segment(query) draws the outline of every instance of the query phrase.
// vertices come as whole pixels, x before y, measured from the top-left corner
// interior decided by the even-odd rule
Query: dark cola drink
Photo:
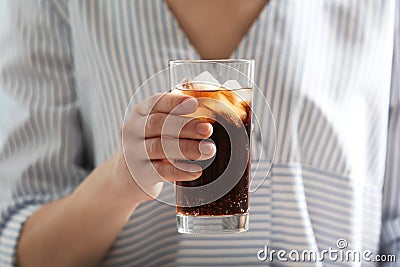
[[[193,87],[187,84],[186,88],[174,90],[174,93],[181,93],[197,98],[199,105],[197,111],[189,116],[209,121],[213,126],[213,133],[210,139],[216,144],[216,154],[213,159],[196,163],[206,165],[200,178],[189,182],[177,182],[176,193],[177,213],[186,216],[213,216],[247,214],[249,209],[248,194],[249,190],[250,160],[251,104],[252,90],[248,88],[231,90],[220,88],[210,88],[210,84]],[[207,190],[201,190],[206,185],[210,185]]]

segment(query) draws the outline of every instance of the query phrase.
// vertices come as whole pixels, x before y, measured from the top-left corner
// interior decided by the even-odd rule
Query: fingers
[[[148,116],[146,120],[145,127],[145,138],[152,138],[160,136],[165,136],[185,138],[198,139],[204,139],[210,137],[212,133],[212,126],[208,123],[201,120],[180,116],[173,115],[162,113],[153,113]]]
[[[125,122],[122,130],[123,136],[124,152],[133,177],[136,177],[137,183],[145,188],[151,188],[160,181],[187,181],[196,179],[201,176],[202,170],[200,166],[189,162],[175,162],[181,160],[204,160],[212,158],[216,151],[216,147],[213,143],[200,140],[210,137],[212,133],[212,125],[200,119],[181,116],[195,112],[198,106],[197,100],[192,97],[184,95],[166,93],[152,96],[136,105],[130,116]]]
[[[183,181],[189,181],[194,180],[200,177],[202,173],[201,167],[195,164],[181,163],[174,163],[174,165],[164,161],[153,161],[152,163],[153,167],[158,174],[161,178],[170,182]]]
[[[194,140],[184,139],[162,138],[152,138],[145,140],[145,144],[147,152],[147,155],[150,160],[160,160],[164,159],[173,160],[204,160],[212,158],[216,152],[216,148],[214,144],[210,142],[205,141],[201,142]]]
[[[152,138],[160,136],[165,136],[185,138],[196,139],[204,139],[210,137],[212,133],[212,128],[211,124],[207,123],[203,120],[181,116],[179,116],[195,112],[197,108],[197,100],[189,96],[167,93],[165,94],[157,94],[141,102],[135,106],[135,111],[127,121],[124,126],[132,135],[142,138]]]
[[[152,113],[169,113],[173,114],[180,115],[188,114],[194,112],[197,108],[198,104],[196,99],[192,97],[185,95],[177,94],[166,93],[162,94],[157,94],[139,103],[135,108],[140,115],[146,116]]]

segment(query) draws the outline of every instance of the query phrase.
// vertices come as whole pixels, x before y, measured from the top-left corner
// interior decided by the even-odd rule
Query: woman
[[[66,1],[2,1],[1,56],[1,91],[11,99],[14,106],[13,119],[7,123],[1,149],[0,176],[5,183],[2,206],[0,262],[4,265],[33,266],[82,266],[235,265],[239,266],[266,264],[257,258],[258,250],[269,249],[321,251],[335,246],[339,238],[345,239],[351,249],[398,254],[399,225],[399,156],[393,147],[399,146],[399,89],[396,76],[391,79],[392,58],[396,74],[398,50],[393,49],[395,25],[395,1],[346,2],[276,1],[187,0],[153,1]],[[136,179],[154,181],[147,189],[156,194],[159,175],[150,171],[146,177],[131,177],[121,152],[119,135],[124,111],[133,92],[145,79],[165,67],[169,59],[228,58],[253,58],[257,61],[256,82],[269,99],[277,124],[277,151],[271,176],[252,197],[250,231],[240,235],[214,236],[189,236],[176,234],[174,208],[150,199],[135,183]],[[134,148],[144,143],[153,148],[153,160],[164,154],[156,144],[160,134],[160,124],[144,124],[148,108],[154,101],[154,96],[139,103],[132,114],[132,123],[125,130],[135,137]],[[183,151],[188,157],[196,157],[202,153],[211,158],[216,149],[212,146],[198,147],[198,141],[211,135],[211,125],[194,122],[185,126],[179,142],[195,144]],[[198,104],[193,99],[167,95],[150,111],[156,122],[180,103],[185,103],[178,115],[192,112]],[[170,181],[194,180],[202,173],[194,166],[191,172],[178,171],[169,165],[156,166],[163,177]],[[130,127],[144,127],[152,132],[147,136],[138,136]],[[158,163],[138,154],[136,160],[143,160],[146,165]],[[266,107],[255,101],[255,111],[262,114]],[[324,263],[352,264],[325,258]],[[304,265],[319,265],[307,261]],[[264,144],[252,144],[262,148]],[[279,264],[291,265],[290,261]]]

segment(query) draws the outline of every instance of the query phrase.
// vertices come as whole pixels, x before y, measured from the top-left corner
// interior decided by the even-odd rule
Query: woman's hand
[[[189,96],[169,93],[155,95],[141,102],[135,106],[130,116],[126,121],[122,129],[122,139],[123,151],[120,151],[119,164],[124,177],[128,178],[134,189],[136,202],[141,202],[157,197],[161,190],[163,182],[190,181],[199,178],[202,172],[200,165],[181,161],[185,160],[202,160],[211,158],[215,154],[216,148],[212,142],[200,141],[212,135],[212,125],[202,120],[181,116],[192,113],[197,109],[198,104],[196,99]]]

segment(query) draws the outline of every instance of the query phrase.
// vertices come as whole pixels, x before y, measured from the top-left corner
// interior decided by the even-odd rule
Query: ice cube
[[[204,82],[217,85],[219,84],[218,80],[209,72],[208,71],[204,71],[198,75],[192,80],[195,82]]]
[[[239,89],[243,88],[238,81],[234,80],[229,80],[225,82],[222,86],[227,89],[233,90],[234,89]]]
[[[251,102],[252,94],[251,96],[251,91],[247,90],[237,90],[238,89],[243,89],[244,87],[240,85],[240,83],[236,80],[228,80],[221,86],[223,87],[230,90],[235,90],[236,95],[243,101],[249,103]]]
[[[199,107],[203,107],[210,110],[213,114],[218,114],[226,120],[234,124],[238,127],[240,127],[242,123],[241,120],[246,118],[246,110],[242,109],[242,107],[237,105],[233,104],[224,92],[221,92],[213,96],[215,98],[198,98],[199,103]]]
[[[240,98],[242,102],[246,102],[249,105],[251,105],[252,95],[252,91],[250,90],[239,90],[235,91],[235,92],[238,98]]]

